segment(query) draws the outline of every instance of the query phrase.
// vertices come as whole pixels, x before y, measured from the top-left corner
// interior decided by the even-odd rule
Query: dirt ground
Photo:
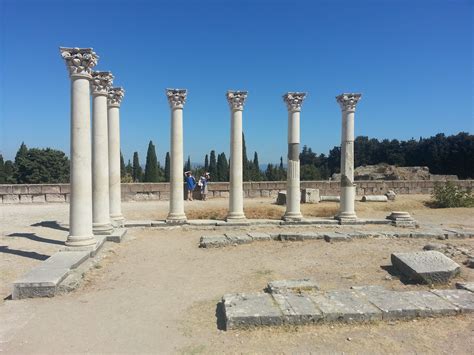
[[[201,235],[221,233],[225,230],[183,230],[178,228],[170,230],[146,229],[129,229],[127,239],[121,244],[108,243],[100,255],[99,261],[85,276],[82,286],[74,292],[49,299],[5,300],[0,305],[0,351],[11,353],[189,353],[292,353],[296,352],[403,353],[471,353],[474,346],[474,319],[472,315],[398,322],[349,325],[344,324],[270,328],[226,332],[217,328],[216,305],[224,293],[261,291],[270,280],[309,277],[318,281],[323,290],[348,288],[353,285],[378,285],[397,290],[427,289],[429,287],[401,283],[397,276],[390,275],[386,267],[390,265],[390,253],[398,251],[422,250],[428,239],[369,239],[333,244],[322,241],[290,242],[271,241],[218,249],[199,249],[197,245]],[[0,248],[0,293],[4,299],[11,293],[11,282],[61,248],[68,232],[60,225],[67,222],[68,208],[66,204],[0,206],[1,225]],[[394,203],[356,204],[359,217],[384,217],[392,210],[408,210],[421,224],[474,228],[474,209],[428,209],[424,204],[429,196],[404,196]],[[166,216],[167,202],[129,202],[122,205],[126,219],[159,219]],[[206,213],[225,213],[227,201],[222,199],[186,202],[186,210],[189,218],[205,217]],[[267,210],[279,217],[284,209],[264,199],[245,200],[247,216],[261,217]],[[302,207],[305,215],[316,215],[338,207],[334,202]],[[454,281],[474,281],[474,270],[462,266],[461,276]],[[474,250],[474,239],[449,241],[455,245]],[[463,256],[453,258],[460,264],[464,261]]]

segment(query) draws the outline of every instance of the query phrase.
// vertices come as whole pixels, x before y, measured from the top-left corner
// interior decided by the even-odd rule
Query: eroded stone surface
[[[319,285],[315,281],[306,278],[306,279],[283,280],[279,280],[270,282],[267,286],[268,291],[273,294],[276,294],[292,292],[296,293],[309,292],[313,292],[319,290]]]
[[[349,241],[352,239],[347,234],[340,232],[326,232],[328,233],[324,233],[324,237],[325,241],[330,242]]]
[[[474,293],[474,282],[459,282],[455,284],[458,289],[462,289],[467,290]]]
[[[423,252],[399,253],[392,253],[391,258],[392,264],[405,276],[410,280],[423,283],[434,284],[441,284],[446,283],[460,272],[460,266],[452,260],[447,257],[443,254],[437,251],[421,251]]]
[[[200,242],[199,246],[202,248],[206,248],[221,247],[229,245],[230,243],[229,239],[224,235],[219,235],[215,236],[203,236],[200,238]]]
[[[471,291],[460,289],[455,290],[436,290],[430,291],[438,296],[448,301],[458,307],[462,313],[470,313],[474,312],[474,293],[470,292]]]
[[[252,242],[253,240],[251,237],[244,233],[226,233],[225,235],[231,244],[241,245],[242,244],[248,244]]]
[[[317,323],[323,319],[323,315],[321,311],[311,300],[306,294],[286,293],[288,294],[273,294],[273,298],[280,308],[283,315],[283,324],[288,324],[299,325]]]
[[[252,232],[248,233],[248,236],[252,238],[252,240],[257,241],[265,241],[272,240],[272,239],[271,235],[267,233],[257,232]]]

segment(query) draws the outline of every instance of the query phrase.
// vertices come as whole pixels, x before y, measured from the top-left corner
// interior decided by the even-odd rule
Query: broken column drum
[[[107,97],[113,82],[113,75],[109,72],[92,72],[92,78],[91,83],[93,110],[92,127],[92,167],[93,233],[97,235],[109,234],[114,230],[110,220],[109,195],[109,175],[108,118]]]
[[[300,186],[300,161],[299,157],[300,145],[300,114],[302,103],[306,96],[306,93],[296,92],[289,92],[282,96],[288,108],[288,138],[287,183],[286,211],[283,217],[284,220],[301,220],[303,217],[300,210],[301,193]]]
[[[68,69],[71,80],[71,131],[70,154],[71,161],[70,166],[70,184],[71,188],[70,199],[69,234],[65,244],[70,247],[93,247],[96,243],[92,229],[92,188],[90,118],[90,82],[92,69],[97,63],[98,57],[92,48],[71,48],[61,47],[60,51]]]
[[[110,197],[109,201],[110,215],[110,219],[115,227],[124,227],[124,218],[121,209],[121,182],[120,159],[120,106],[125,93],[124,89],[120,87],[109,89],[108,100],[108,114],[109,166],[109,193]]]
[[[183,108],[186,101],[187,94],[187,90],[183,89],[167,89],[166,92],[171,111],[170,165],[170,196],[169,213],[167,218],[167,222],[172,223],[182,223],[186,222],[186,216],[184,210],[184,187],[183,164]]]
[[[361,94],[357,93],[344,93],[336,97],[336,99],[340,106],[342,111],[342,123],[341,146],[341,157],[340,210],[336,217],[338,220],[356,220],[355,206],[356,186],[354,183],[354,117],[356,105],[361,97]]]
[[[242,114],[245,100],[246,100],[248,92],[246,91],[228,91],[226,95],[231,111],[231,134],[230,157],[230,185],[229,208],[227,220],[241,220],[245,219],[243,208],[243,163],[242,140]]]

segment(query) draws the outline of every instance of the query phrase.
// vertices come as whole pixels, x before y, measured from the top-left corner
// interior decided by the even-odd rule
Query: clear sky
[[[301,113],[301,142],[321,154],[340,143],[340,110],[334,97],[341,92],[359,92],[363,95],[356,112],[356,134],[379,138],[410,139],[442,133],[474,132],[473,97],[473,0],[326,0],[269,1],[263,0],[123,1],[44,1],[0,0],[1,53],[0,59],[0,152],[8,159],[12,159],[22,140],[30,147],[52,147],[69,153],[70,82],[58,46],[92,47],[100,57],[96,70],[111,70],[115,76],[115,85],[124,87],[126,92],[121,111],[122,150],[127,161],[137,150],[143,164],[149,139],[154,140],[161,163],[169,146],[170,114],[164,91],[166,87],[188,88],[188,99],[184,109],[185,156],[190,155],[193,162],[200,162],[209,150],[229,152],[230,115],[224,92],[229,89],[250,91],[242,117],[249,158],[257,149],[261,163],[277,162],[287,151],[287,111],[281,97],[286,91],[307,91],[308,95]]]

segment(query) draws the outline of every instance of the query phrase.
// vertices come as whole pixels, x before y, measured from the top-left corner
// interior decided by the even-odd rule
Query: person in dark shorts
[[[185,179],[187,190],[187,200],[191,201],[193,200],[192,195],[196,185],[196,181],[191,171],[187,171],[186,173],[185,171]]]

